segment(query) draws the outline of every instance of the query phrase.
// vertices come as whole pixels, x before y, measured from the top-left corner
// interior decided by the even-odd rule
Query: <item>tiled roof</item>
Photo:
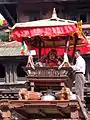
[[[0,42],[0,56],[22,56],[20,52],[21,47],[21,43],[16,41],[11,41],[13,42]],[[28,55],[28,51],[27,53],[24,55]]]

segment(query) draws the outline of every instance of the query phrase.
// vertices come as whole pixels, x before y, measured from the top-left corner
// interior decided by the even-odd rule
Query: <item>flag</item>
[[[78,36],[80,36],[82,32],[82,20],[78,22],[77,21],[78,32]]]
[[[8,24],[7,23],[7,22],[5,18],[3,17],[1,13],[0,14],[0,26]]]
[[[0,26],[4,25],[3,24],[3,20],[0,19]]]
[[[27,46],[25,42],[26,41],[22,41],[21,52],[22,56],[23,55],[25,54],[27,50]]]

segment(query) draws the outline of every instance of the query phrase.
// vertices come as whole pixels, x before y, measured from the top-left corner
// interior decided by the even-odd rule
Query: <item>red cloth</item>
[[[17,41],[22,42],[23,37],[27,37],[28,38],[34,36],[38,36],[36,35],[42,36],[44,41],[49,39],[49,41],[51,37],[56,37],[55,38],[55,40],[53,40],[53,38],[51,40],[54,46],[49,46],[50,45],[51,45],[48,41],[48,46],[46,45],[45,49],[44,46],[41,51],[41,55],[46,55],[55,45],[56,48],[55,49],[57,50],[58,54],[59,55],[63,55],[65,47],[65,44],[63,49],[63,46],[61,49],[60,47],[60,43],[61,42],[57,43],[56,47],[55,44],[56,44],[55,41],[60,41],[62,40],[58,39],[58,36],[67,36],[73,34],[71,33],[76,33],[78,32],[76,24],[72,24],[74,25],[59,26],[40,27],[36,27],[32,28],[34,27],[20,28],[15,28],[12,33],[12,38]],[[82,54],[85,54],[90,52],[90,47],[89,42],[87,45],[87,41],[82,35],[81,42],[82,43],[86,44],[82,46],[77,46],[77,49],[80,49]],[[70,55],[72,55],[73,50],[73,46],[68,53]],[[38,48],[34,48],[36,51],[38,56]],[[28,42],[25,43],[28,45]],[[58,46],[58,47],[57,49],[57,44]],[[74,44],[73,42],[72,44]]]
[[[76,49],[80,49],[81,53],[81,54],[85,54],[90,53],[90,45],[88,44],[89,45],[77,46]],[[42,48],[41,51],[41,55],[43,56],[48,54],[48,52],[53,48]],[[62,54],[63,56],[65,48],[64,47],[62,48],[54,48],[57,50],[57,54],[61,56]],[[68,56],[69,54],[71,56],[73,52],[73,47],[71,47],[68,52]],[[37,56],[38,54],[38,48],[35,48],[36,52]]]
[[[49,66],[53,66],[51,67],[56,66],[58,65],[58,60],[57,59],[51,60],[47,59],[49,60],[46,60],[46,64]]]
[[[76,24],[71,25],[61,26],[60,26],[42,27],[30,28],[32,27],[26,28],[15,28],[12,34],[13,41],[14,40],[21,42],[23,37],[30,37],[39,35],[42,36],[46,36],[50,37],[54,36],[52,37],[57,36],[63,36],[70,35],[70,34],[78,31],[77,28]]]

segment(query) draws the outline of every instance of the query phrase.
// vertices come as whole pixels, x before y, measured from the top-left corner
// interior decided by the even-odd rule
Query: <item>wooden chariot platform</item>
[[[14,100],[7,100],[9,101],[5,100],[7,101],[0,101],[0,108],[1,120],[14,120],[15,117],[17,117],[17,120],[24,120],[41,119],[58,119],[65,120],[63,119],[68,120],[89,120],[87,116],[87,114],[83,106],[79,100],[63,100],[65,101],[57,100],[49,101],[35,100],[21,101],[17,100],[13,101]]]
[[[40,100],[4,100],[0,101],[0,120],[30,120],[39,119],[41,120],[48,119],[70,120],[89,120],[87,116],[87,113],[83,103],[82,103],[78,97],[74,100],[55,100],[51,101],[51,100],[46,101]],[[24,69],[27,73],[27,80],[30,84],[31,90],[37,90],[38,93],[39,91],[43,93],[47,91],[47,88],[51,88],[53,92],[57,92],[61,89],[60,85],[63,81],[65,83],[67,87],[72,88],[74,77],[72,69],[66,67],[59,69],[56,67],[52,68],[46,67],[40,67],[42,68],[36,67],[35,71],[31,68],[24,68]]]
[[[48,89],[46,88],[51,88],[54,92],[54,90],[56,91],[60,90],[60,85],[63,81],[65,84],[65,85],[71,89],[73,85],[74,78],[73,71],[71,67],[63,67],[60,69],[57,68],[59,67],[35,67],[35,70],[34,70],[30,67],[25,67],[23,68],[24,70],[27,74],[27,81],[30,82],[30,87],[31,85],[32,89],[37,88],[42,91]]]

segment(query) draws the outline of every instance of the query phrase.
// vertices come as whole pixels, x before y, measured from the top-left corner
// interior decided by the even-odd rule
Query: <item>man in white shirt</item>
[[[72,66],[69,64],[69,66],[71,66],[75,72],[75,90],[76,94],[80,97],[81,100],[84,100],[84,89],[85,79],[84,75],[85,73],[86,65],[85,61],[80,54],[81,54],[80,50],[76,50],[75,54],[76,60],[76,64]]]

